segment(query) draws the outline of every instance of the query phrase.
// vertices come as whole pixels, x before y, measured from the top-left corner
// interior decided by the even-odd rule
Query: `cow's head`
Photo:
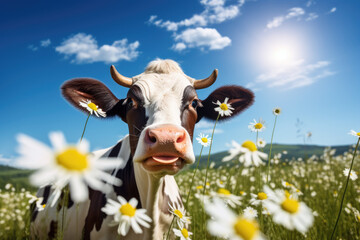
[[[80,106],[79,101],[90,100],[101,108],[110,117],[118,116],[128,124],[130,139],[131,154],[135,163],[139,163],[147,172],[158,174],[175,174],[186,164],[192,164],[195,160],[192,144],[193,134],[195,123],[204,117],[211,120],[215,120],[219,114],[214,111],[216,100],[223,101],[227,97],[234,108],[232,116],[221,117],[220,120],[227,119],[239,113],[253,103],[253,92],[238,86],[225,86],[214,91],[204,100],[199,100],[195,90],[208,87],[215,82],[218,70],[214,70],[210,77],[200,80],[196,80],[184,74],[178,64],[171,60],[154,60],[148,65],[144,73],[131,78],[124,77],[116,71],[115,67],[111,65],[111,76],[119,84],[129,89],[126,99],[118,99],[113,94],[102,82],[87,78],[79,78],[68,81],[62,85],[62,93],[67,100],[82,111],[87,111]]]

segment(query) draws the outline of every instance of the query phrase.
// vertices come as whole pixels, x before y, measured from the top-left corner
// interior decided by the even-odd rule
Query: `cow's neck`
[[[140,164],[136,163],[134,166],[135,177],[140,197],[142,207],[147,209],[147,214],[153,219],[153,223],[151,228],[145,230],[145,239],[162,239],[163,234],[167,232],[172,219],[169,210],[169,203],[173,205],[176,201],[176,205],[181,204],[181,200],[177,185],[173,176],[168,175],[160,177],[145,172]]]

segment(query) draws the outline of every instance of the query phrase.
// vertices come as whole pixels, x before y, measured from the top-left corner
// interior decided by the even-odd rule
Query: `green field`
[[[228,152],[213,153],[210,158],[212,162],[216,162],[216,167],[209,169],[205,193],[203,189],[206,169],[203,167],[196,173],[193,184],[190,183],[195,169],[187,169],[176,176],[177,181],[187,209],[187,215],[191,217],[191,225],[188,230],[193,233],[191,239],[201,240],[206,239],[223,239],[211,235],[207,229],[207,224],[210,217],[204,209],[204,198],[205,206],[215,198],[227,199],[230,195],[240,198],[240,203],[227,207],[235,214],[241,216],[245,208],[250,206],[258,212],[255,219],[262,234],[269,239],[329,239],[336,220],[346,179],[342,171],[350,165],[353,149],[349,150],[349,146],[342,146],[334,147],[336,154],[332,155],[328,152],[324,153],[324,147],[309,145],[284,145],[274,144],[273,153],[275,154],[287,151],[277,162],[271,165],[270,172],[270,181],[266,184],[266,166],[244,168],[236,159],[226,164],[221,163],[221,160]],[[28,177],[31,171],[17,169],[0,165],[0,239],[28,239],[29,213],[27,193],[36,190],[28,184]],[[262,205],[252,205],[251,198],[264,191],[264,185],[268,185],[273,189],[281,189],[296,197],[298,202],[306,204],[310,208],[315,221],[305,234],[295,230],[290,230],[275,222],[272,216],[265,212]],[[359,195],[360,189],[359,179],[350,181],[344,203],[344,207],[334,239],[360,239],[360,214],[356,215],[360,208],[360,199]],[[360,171],[360,157],[355,158],[354,171]],[[201,160],[203,166],[206,162],[208,149],[205,148]],[[315,160],[307,158],[315,154],[319,158]],[[190,188],[191,192],[188,203],[186,199]],[[13,184],[6,189],[3,187],[8,183]],[[219,194],[222,190],[227,190],[226,194]],[[269,151],[265,147],[264,152]]]

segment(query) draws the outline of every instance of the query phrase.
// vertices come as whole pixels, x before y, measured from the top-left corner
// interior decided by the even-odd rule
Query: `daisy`
[[[354,137],[359,137],[360,139],[360,132],[356,132],[353,130],[352,130],[348,133],[351,135],[356,136]]]
[[[215,198],[212,203],[205,204],[205,209],[209,215],[210,219],[207,224],[208,231],[214,236],[215,236],[232,240],[261,240],[265,238],[259,229],[259,226],[256,221],[252,220],[240,215],[237,215],[232,211],[219,199]]]
[[[273,112],[274,116],[275,114],[276,116],[281,114],[282,110],[281,108],[277,107],[275,107],[272,112]]]
[[[241,145],[234,141],[232,141],[233,148],[229,150],[230,155],[223,158],[222,161],[228,161],[234,158],[235,156],[240,154],[239,161],[244,164],[245,168],[246,167],[253,165],[257,166],[265,164],[260,160],[263,159],[267,159],[268,155],[262,152],[257,151],[257,148],[254,142],[247,140]]]
[[[229,98],[226,97],[223,103],[221,103],[218,99],[216,103],[213,103],[219,106],[214,109],[214,110],[218,112],[219,112],[219,113],[223,118],[224,114],[226,116],[231,116],[232,112],[231,110],[234,110],[234,108],[230,106],[232,105],[228,103]]]
[[[249,203],[252,205],[257,206],[261,203],[263,203],[268,200],[268,195],[264,192],[258,192],[260,193],[256,194],[251,193],[251,198]]]
[[[83,100],[79,102],[80,106],[81,106],[87,109],[90,113],[91,114],[95,113],[96,116],[99,117],[99,115],[103,117],[106,117],[106,113],[100,108],[90,100]]]
[[[282,225],[288,229],[293,230],[295,229],[303,234],[305,234],[312,225],[314,221],[314,217],[310,208],[304,203],[299,201],[294,197],[287,197],[284,191],[278,190],[274,191],[265,185],[264,192],[271,196],[268,201],[264,202],[264,206],[273,216],[273,221],[278,224]]]
[[[266,128],[264,124],[265,124],[265,120],[264,122],[260,117],[259,122],[257,122],[254,118],[254,122],[250,122],[250,125],[248,127],[251,131],[256,132],[261,132]]]
[[[257,147],[262,148],[264,148],[266,145],[266,141],[264,139],[260,138],[259,138],[257,142]]]
[[[195,139],[202,145],[202,146],[207,147],[209,146],[211,142],[211,138],[208,137],[208,135],[205,135],[201,133],[198,135],[200,136]]]
[[[101,210],[108,215],[113,215],[114,217],[113,221],[110,224],[110,226],[118,226],[118,231],[117,229],[119,235],[126,236],[130,228],[131,227],[136,234],[140,234],[143,232],[140,225],[149,229],[150,225],[149,223],[152,222],[150,217],[146,215],[146,209],[136,209],[138,202],[137,198],[133,198],[128,202],[122,196],[117,197],[118,202],[111,199],[107,199],[106,205]]]
[[[254,208],[253,208],[249,206],[244,209],[244,213],[243,214],[245,218],[250,219],[255,219],[258,215],[257,209],[256,211]]]
[[[230,191],[224,188],[219,188],[217,192],[213,192],[213,191],[209,194],[213,197],[216,197],[221,199],[229,205],[234,208],[237,206],[235,205],[241,205],[241,203],[242,197],[240,196],[232,195]]]
[[[349,168],[345,168],[343,171],[343,174],[347,177],[350,173],[350,179],[354,181],[358,178],[358,177],[355,171],[351,170],[351,172]]]
[[[169,207],[170,207],[169,212],[175,216],[178,220],[178,224],[183,223],[190,223],[190,218],[188,217],[186,217],[186,213],[185,210],[181,210],[177,208],[176,208],[175,204],[171,205],[172,204],[168,203]]]
[[[68,145],[62,132],[51,132],[49,137],[54,149],[52,149],[40,142],[26,135],[22,134],[18,135],[17,139],[19,143],[18,150],[20,156],[17,160],[17,165],[25,168],[38,169],[35,173],[30,176],[30,182],[34,185],[40,187],[46,185],[52,185],[52,188],[56,190],[56,198],[53,198],[53,204],[57,201],[62,189],[69,183],[70,194],[73,202],[80,202],[85,201],[88,197],[88,186],[95,190],[104,191],[110,190],[112,187],[105,183],[110,183],[117,186],[121,185],[122,181],[101,170],[111,169],[124,166],[124,162],[121,160],[114,161],[106,159],[98,159],[89,153],[89,143],[85,140],[75,145]]]
[[[191,240],[190,236],[194,233],[188,231],[184,226],[183,223],[179,223],[178,221],[178,225],[179,229],[175,229],[175,228],[173,229],[174,233],[177,237],[180,237],[180,240]],[[182,230],[179,230],[180,229]]]

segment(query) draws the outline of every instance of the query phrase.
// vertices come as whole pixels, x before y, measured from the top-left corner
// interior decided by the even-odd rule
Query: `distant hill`
[[[6,184],[9,183],[13,184],[18,190],[23,187],[30,190],[37,190],[29,184],[28,179],[29,175],[34,171],[30,170],[18,169],[13,167],[5,166],[0,165],[0,188],[3,189]],[[282,157],[283,160],[288,159],[296,159],[300,157],[309,157],[315,154],[318,156],[322,155],[325,148],[325,146],[309,145],[293,145],[277,144],[273,144],[272,155],[284,152],[282,151],[287,151],[287,155],[283,154]],[[229,154],[226,150],[221,152],[211,154],[210,162],[215,162],[217,166],[223,165],[224,164],[221,160]],[[344,145],[342,146],[333,146],[332,149],[336,149],[336,155],[340,155],[349,150],[350,146],[348,145]],[[208,148],[204,148],[200,163],[201,167],[206,166],[208,150]],[[264,149],[264,153],[269,153],[270,143]],[[195,167],[194,163],[191,167]],[[198,155],[196,159],[198,159]]]
[[[272,151],[272,155],[279,153],[283,153],[283,151],[287,151],[287,154],[282,154],[282,160],[288,159],[289,160],[300,158],[307,158],[313,155],[317,155],[318,156],[322,155],[326,146],[310,145],[295,145],[277,144],[273,144]],[[227,164],[221,161],[225,156],[229,155],[228,151],[224,151],[220,152],[211,154],[211,159],[210,157],[211,162],[215,162],[217,166]],[[339,146],[332,146],[331,148],[336,150],[335,155],[340,155],[349,150],[350,145],[343,145]],[[208,157],[208,148],[204,148],[201,158],[200,162],[200,166],[204,167],[206,165]],[[270,149],[270,144],[267,144],[263,151],[268,154]],[[198,155],[196,159],[198,159]]]
[[[29,175],[33,172],[32,170],[28,170],[18,169],[13,167],[0,165],[0,188],[3,189],[7,183],[11,183],[18,190],[22,188],[24,188],[30,190],[34,190],[37,188],[32,187],[29,183],[28,179]]]

